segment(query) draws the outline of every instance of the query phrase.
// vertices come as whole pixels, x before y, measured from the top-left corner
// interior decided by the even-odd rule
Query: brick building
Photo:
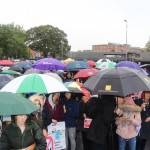
[[[132,47],[129,45],[123,44],[111,43],[107,43],[109,44],[96,45],[92,45],[92,51],[95,52],[139,52],[143,51],[143,49],[138,47]]]

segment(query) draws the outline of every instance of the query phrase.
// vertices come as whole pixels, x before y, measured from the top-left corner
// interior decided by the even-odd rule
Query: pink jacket
[[[121,105],[120,108],[123,112],[123,117],[118,118],[116,121],[117,128],[116,133],[120,136],[125,139],[129,139],[137,136],[138,134],[138,130],[137,132],[136,127],[140,126],[141,124],[141,120],[140,107],[131,105],[130,106],[128,105]]]

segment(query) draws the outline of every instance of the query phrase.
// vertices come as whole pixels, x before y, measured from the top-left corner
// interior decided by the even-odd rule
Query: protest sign
[[[48,126],[48,136],[46,137],[47,145],[47,149],[45,150],[61,150],[66,148],[65,133],[65,122],[58,122],[56,125],[52,124]]]

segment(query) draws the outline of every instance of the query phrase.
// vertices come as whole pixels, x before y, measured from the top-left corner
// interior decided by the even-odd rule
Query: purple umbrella
[[[58,60],[57,59],[49,58],[43,58],[45,59],[41,59],[35,62],[32,66],[34,68],[41,70],[64,70],[65,69],[65,65]]]
[[[127,67],[131,68],[136,69],[142,72],[146,75],[148,75],[148,73],[141,68],[140,67],[137,63],[129,61],[122,61],[118,63],[117,63],[116,67]]]

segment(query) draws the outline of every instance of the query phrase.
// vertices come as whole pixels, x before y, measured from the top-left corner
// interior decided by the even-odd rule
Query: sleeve
[[[136,113],[132,122],[133,122],[134,126],[140,126],[141,124],[141,116],[140,112],[138,113]]]
[[[43,135],[42,131],[38,125],[37,126],[36,122],[32,121],[33,125],[32,128],[34,139],[36,145],[35,150],[45,150],[47,145],[45,137]]]
[[[0,150],[5,150],[10,149],[9,144],[10,146],[7,134],[5,131],[5,129],[2,133],[0,140]]]
[[[46,107],[45,107],[42,112],[42,118],[43,122],[42,129],[47,129],[47,126],[51,124],[52,122],[52,117],[50,112],[48,108]]]

